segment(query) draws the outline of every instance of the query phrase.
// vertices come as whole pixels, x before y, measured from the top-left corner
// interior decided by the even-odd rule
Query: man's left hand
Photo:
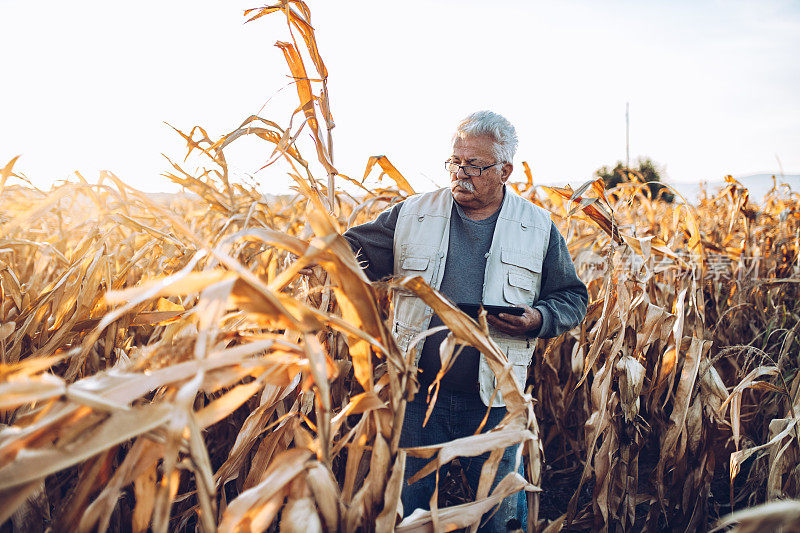
[[[504,333],[517,336],[524,336],[530,331],[538,329],[542,323],[542,316],[539,310],[531,308],[532,307],[523,304],[524,313],[519,316],[503,313],[498,314],[497,316],[491,315],[487,315],[487,320],[490,325]]]

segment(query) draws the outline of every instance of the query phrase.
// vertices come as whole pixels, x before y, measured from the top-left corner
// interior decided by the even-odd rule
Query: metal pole
[[[630,103],[626,102],[626,112],[625,116],[626,122],[626,169],[630,168],[629,159],[629,104]]]

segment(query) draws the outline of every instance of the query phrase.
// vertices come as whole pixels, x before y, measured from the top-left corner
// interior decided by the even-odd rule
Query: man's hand
[[[504,313],[501,313],[496,316],[492,315],[487,315],[487,320],[490,325],[503,332],[511,335],[520,336],[525,336],[529,331],[537,329],[542,325],[542,314],[537,310],[523,304],[524,312],[521,316],[517,316]]]

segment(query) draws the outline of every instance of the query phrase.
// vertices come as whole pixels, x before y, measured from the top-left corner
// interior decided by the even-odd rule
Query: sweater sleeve
[[[551,221],[551,226],[549,243],[542,267],[542,280],[539,298],[533,306],[542,314],[542,324],[539,329],[531,332],[531,336],[542,338],[551,338],[556,337],[578,325],[583,319],[586,313],[588,302],[588,292],[586,286],[578,277],[565,240],[554,223]]]
[[[392,275],[394,267],[393,248],[394,233],[400,210],[402,204],[396,204],[380,213],[375,220],[348,229],[343,235],[350,245],[367,277],[373,282]]]

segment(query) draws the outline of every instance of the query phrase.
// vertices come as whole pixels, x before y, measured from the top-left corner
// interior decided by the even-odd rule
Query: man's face
[[[466,175],[463,170],[450,174],[451,181],[450,186],[455,201],[464,208],[472,210],[491,210],[487,216],[499,207],[502,202],[503,194],[503,185],[508,178],[513,167],[508,163],[497,165],[482,171],[480,176],[471,177]],[[454,140],[451,162],[461,165],[471,164],[480,167],[485,167],[497,162],[494,152],[494,144],[490,136],[474,136],[458,137]]]

